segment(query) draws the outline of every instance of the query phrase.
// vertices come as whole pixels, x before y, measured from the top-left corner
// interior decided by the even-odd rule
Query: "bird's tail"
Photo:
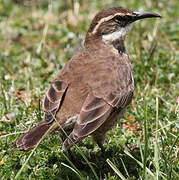
[[[27,151],[35,147],[36,145],[47,131],[48,131],[51,126],[51,124],[46,124],[43,120],[40,122],[29,131],[16,140],[13,145],[12,148],[16,148],[21,150],[23,151]]]

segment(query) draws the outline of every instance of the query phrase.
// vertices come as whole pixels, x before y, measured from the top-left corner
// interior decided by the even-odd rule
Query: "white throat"
[[[103,35],[102,38],[103,41],[109,43],[116,42],[114,41],[118,40],[122,39],[123,40],[127,34],[131,29],[132,28],[132,24],[128,24],[128,25],[119,29],[119,31],[114,32],[110,34]]]

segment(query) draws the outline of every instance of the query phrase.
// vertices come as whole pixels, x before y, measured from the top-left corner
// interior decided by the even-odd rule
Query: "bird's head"
[[[117,40],[124,40],[124,39],[126,35],[130,30],[132,26],[133,22],[137,21],[138,20],[146,18],[161,17],[161,16],[155,13],[151,12],[134,12],[125,8],[119,7],[107,7],[109,8],[105,8],[98,13],[94,18],[88,30],[87,37],[86,35],[86,40],[87,42],[93,39],[103,40],[103,41],[111,43]]]

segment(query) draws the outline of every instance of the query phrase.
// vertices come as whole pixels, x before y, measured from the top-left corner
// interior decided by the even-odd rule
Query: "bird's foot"
[[[67,150],[69,157],[70,160],[73,164],[75,166],[78,168],[81,168],[83,165],[83,163],[79,161],[79,157],[78,159],[75,154],[70,150]]]

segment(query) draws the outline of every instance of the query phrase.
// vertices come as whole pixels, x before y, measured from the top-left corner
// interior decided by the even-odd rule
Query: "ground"
[[[2,180],[11,179],[104,179],[114,180],[119,178],[132,180],[137,179],[168,179],[175,180],[179,179],[179,100],[179,62],[179,23],[178,19],[179,15],[179,4],[177,0],[137,0],[125,1],[105,0],[101,1],[97,0],[66,0],[62,1],[54,0],[40,0],[36,1],[14,0],[0,0],[0,176]],[[126,39],[126,47],[131,60],[135,78],[135,94],[132,103],[127,110],[125,117],[119,121],[117,128],[108,132],[105,145],[107,157],[107,161],[103,158],[99,149],[90,137],[79,143],[77,147],[73,147],[72,150],[81,165],[76,167],[69,161],[69,157],[67,153],[62,151],[62,142],[57,132],[42,141],[33,151],[27,152],[23,152],[11,149],[11,145],[18,136],[30,128],[43,117],[42,110],[42,104],[44,95],[54,77],[64,65],[73,55],[82,43],[91,20],[98,11],[104,7],[115,5],[122,6],[135,11],[152,11],[160,14],[162,19],[147,19],[136,22],[131,32]],[[93,156],[90,156],[90,152],[93,152]]]

